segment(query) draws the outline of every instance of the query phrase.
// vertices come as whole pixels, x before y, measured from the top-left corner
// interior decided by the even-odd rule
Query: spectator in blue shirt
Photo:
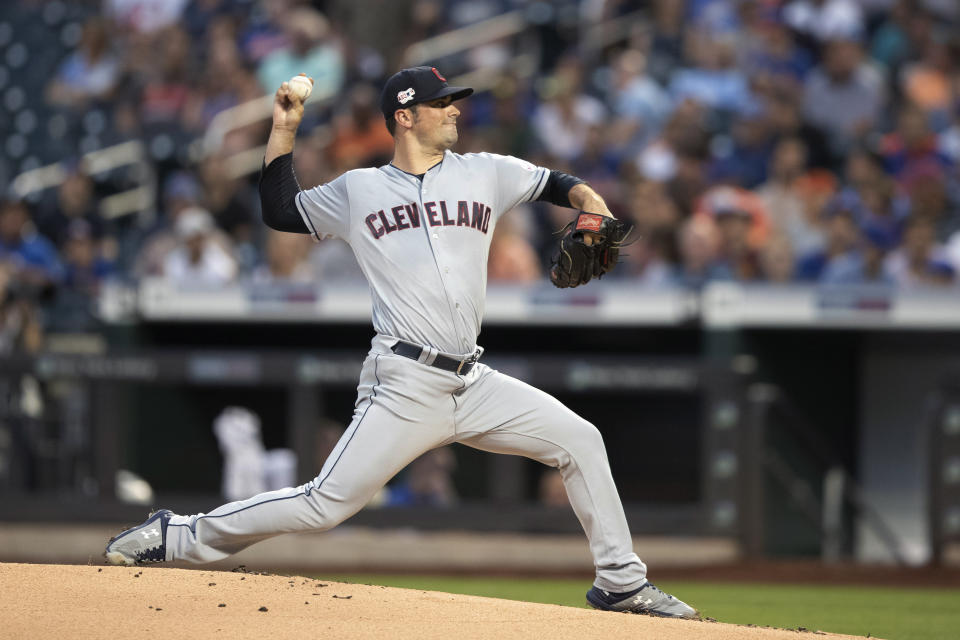
[[[896,246],[897,237],[890,230],[883,226],[868,223],[862,227],[862,245],[855,251],[850,251],[828,264],[818,280],[823,284],[876,284],[893,285],[894,280],[885,267],[885,259]]]
[[[70,222],[64,233],[65,238],[63,247],[64,255],[64,287],[88,296],[96,296],[104,279],[113,273],[114,263],[99,253],[93,230],[85,220],[79,219]]]
[[[30,214],[25,203],[19,201],[7,200],[0,203],[0,261],[12,263],[19,274],[20,279],[35,287],[44,288],[60,281],[62,277],[62,269],[56,249],[50,241],[37,233],[31,221]]]
[[[103,100],[109,98],[119,82],[122,69],[120,62],[110,50],[110,36],[107,23],[103,18],[93,17],[85,23],[81,40],[77,49],[65,59],[47,88],[47,99],[50,103],[69,108],[79,110],[86,108],[90,101]]]
[[[935,224],[926,218],[913,215],[907,221],[904,231],[902,246],[888,256],[885,262],[885,270],[900,288],[935,285],[948,285],[954,282],[955,274],[944,247],[937,242]]]
[[[731,127],[731,138],[732,144],[727,152],[715,158],[710,169],[710,176],[714,182],[727,182],[750,189],[757,187],[767,179],[767,168],[771,158],[774,146],[767,122],[758,108],[742,109],[736,116]]]
[[[750,4],[750,9],[757,12],[754,28],[754,38],[746,42],[742,49],[741,65],[749,74],[752,82],[760,81],[765,84],[775,84],[783,88],[792,90],[801,83],[815,62],[809,50],[799,45],[793,33],[783,21],[776,8],[760,7]]]
[[[442,447],[427,452],[412,462],[403,473],[402,479],[389,487],[385,506],[416,506],[449,507],[457,502],[457,493],[452,481],[452,474],[456,466],[456,459],[449,447]]]
[[[828,272],[834,269],[847,269],[846,263],[859,260],[859,252],[862,242],[861,230],[859,224],[863,216],[859,201],[855,201],[841,194],[828,204],[823,212],[825,235],[825,247],[809,253],[800,258],[797,268],[797,278],[806,281],[818,281]]]
[[[63,233],[65,238],[62,246],[64,263],[64,276],[48,317],[48,328],[68,332],[82,332],[94,329],[98,326],[97,316],[94,312],[96,300],[104,280],[113,273],[114,263],[101,255],[90,225],[83,218],[70,221]]]
[[[614,117],[614,124],[610,144],[625,147],[631,151],[637,151],[658,134],[670,111],[671,102],[666,92],[647,72],[647,58],[640,50],[628,49],[618,55],[611,65],[612,79],[607,98]]]
[[[687,37],[693,66],[675,71],[670,84],[670,93],[676,103],[690,99],[716,110],[725,111],[737,111],[748,106],[752,100],[746,75],[736,65],[734,44],[729,38],[711,40],[701,37],[696,33],[688,33]]]

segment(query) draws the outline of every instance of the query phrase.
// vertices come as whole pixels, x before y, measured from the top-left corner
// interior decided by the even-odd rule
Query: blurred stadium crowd
[[[382,164],[390,159],[393,145],[377,106],[382,81],[405,63],[404,52],[413,43],[516,9],[529,24],[523,32],[432,61],[449,77],[478,69],[494,73],[490,85],[462,104],[460,152],[489,151],[510,154],[581,176],[602,193],[618,217],[633,219],[638,237],[613,277],[650,286],[700,286],[708,281],[874,283],[903,287],[955,285],[960,264],[960,7],[954,0],[586,0],[548,3],[517,0],[326,0],[109,0],[80,2],[8,0],[0,8],[0,183],[5,191],[0,210],[0,353],[37,346],[44,329],[88,329],[97,323],[89,308],[104,280],[157,276],[184,283],[214,286],[246,279],[266,283],[358,279],[359,272],[346,245],[267,231],[260,222],[255,172],[231,171],[230,155],[265,143],[269,120],[234,129],[212,154],[189,153],[219,111],[274,92],[281,82],[302,71],[316,79],[314,94],[332,93],[334,98],[306,118],[295,154],[301,186],[319,185],[349,168]],[[497,227],[489,267],[490,281],[538,281],[549,267],[555,232],[571,212],[537,202],[505,217]],[[160,187],[149,215],[102,216],[100,203],[143,168],[89,175],[81,159],[85,153],[129,140],[144,141]],[[63,163],[64,180],[51,188],[18,195],[10,187],[16,175],[55,162]],[[586,32],[594,25],[620,25],[620,35],[587,48]],[[536,52],[531,74],[514,64],[518,52]]]

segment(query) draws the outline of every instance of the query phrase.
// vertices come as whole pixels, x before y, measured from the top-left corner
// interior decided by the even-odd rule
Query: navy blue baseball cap
[[[386,82],[381,97],[381,109],[386,120],[391,120],[398,109],[452,95],[452,101],[467,97],[475,91],[471,88],[449,86],[446,80],[435,67],[420,66],[401,70],[396,73]]]

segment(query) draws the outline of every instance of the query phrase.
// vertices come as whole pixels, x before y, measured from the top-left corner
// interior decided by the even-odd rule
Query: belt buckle
[[[460,361],[456,373],[460,375],[462,367],[466,364],[475,364],[479,359],[481,352],[479,348],[468,358]]]

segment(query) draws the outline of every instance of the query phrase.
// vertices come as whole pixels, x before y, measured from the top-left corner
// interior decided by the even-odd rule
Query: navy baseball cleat
[[[611,593],[594,586],[586,594],[587,604],[596,609],[610,611],[644,614],[674,618],[695,619],[699,617],[698,612],[682,601],[660,590],[654,585],[648,581],[638,589],[622,593]]]
[[[165,560],[167,526],[170,518],[173,514],[168,510],[164,509],[152,513],[144,523],[123,532],[110,540],[105,548],[105,556],[108,563],[115,565],[130,565],[152,562],[161,562]]]

